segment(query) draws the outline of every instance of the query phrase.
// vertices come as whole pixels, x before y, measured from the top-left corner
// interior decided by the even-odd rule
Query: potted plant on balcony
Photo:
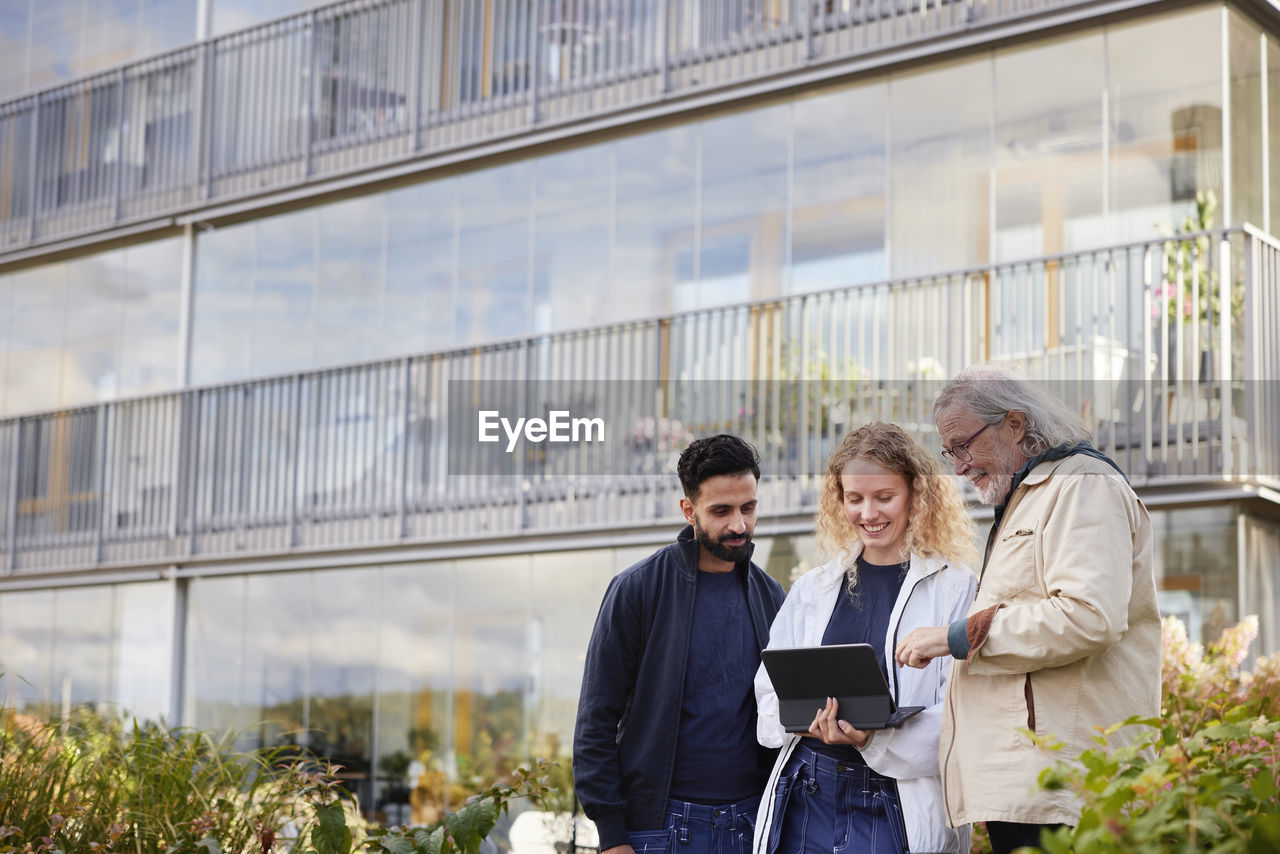
[[[1196,195],[1193,213],[1185,216],[1179,226],[1158,225],[1157,230],[1167,239],[1163,245],[1160,282],[1156,287],[1150,309],[1157,352],[1165,352],[1164,335],[1168,336],[1164,375],[1169,381],[1177,378],[1179,363],[1183,379],[1209,380],[1213,375],[1213,331],[1219,328],[1223,289],[1229,289],[1229,311],[1233,323],[1242,317],[1244,296],[1243,281],[1233,272],[1230,283],[1222,283],[1216,255],[1212,251],[1212,237],[1205,233],[1213,228],[1217,206],[1216,194],[1211,190],[1199,190]]]

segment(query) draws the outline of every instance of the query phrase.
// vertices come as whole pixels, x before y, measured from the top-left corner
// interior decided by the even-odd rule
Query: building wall
[[[1275,42],[1234,12],[1208,7],[1131,21],[803,94],[773,103],[347,200],[197,233],[191,381],[218,382],[548,332],[1147,238],[1188,224],[1197,190],[1212,191],[1218,203],[1214,224],[1247,219],[1260,225],[1275,202],[1263,177],[1263,154],[1271,156],[1270,182],[1280,175],[1280,145],[1263,146],[1263,128],[1275,123],[1262,88],[1262,56],[1275,54]],[[0,277],[0,317],[34,316],[34,324],[0,321],[0,365],[93,363],[92,351],[129,337],[122,312],[96,310],[127,298],[106,292],[58,297],[45,281],[107,282],[109,269],[138,276],[130,252],[165,256],[145,267],[165,325],[177,329],[180,254],[168,240],[162,249],[119,251]],[[174,373],[120,382],[99,365],[58,369],[59,382],[28,389],[25,370],[10,366],[0,393],[0,414],[79,404],[176,385]],[[1224,185],[1221,35],[1226,24],[1231,44],[1230,189]],[[83,341],[72,328],[33,332],[67,314],[69,302],[95,312],[100,332]],[[1131,312],[1119,320],[1137,328],[1144,320]],[[1023,312],[1039,324],[1047,312]],[[181,341],[168,337],[175,361]]]
[[[466,795],[468,779],[488,779],[532,756],[569,757],[584,652],[599,604],[610,577],[652,552],[652,546],[627,546],[315,570],[212,576],[193,580],[0,593],[0,685],[10,706],[57,711],[64,703],[94,702],[105,708],[152,719],[168,715],[174,608],[185,607],[184,724],[237,733],[244,748],[285,743],[306,744],[343,765],[366,806],[417,820]],[[1243,507],[1220,505],[1152,511],[1162,612],[1183,617],[1193,642],[1207,642],[1242,618],[1240,599],[1247,586],[1246,612],[1274,611],[1274,550],[1280,528],[1274,520],[1248,515],[1252,533],[1242,567],[1237,531]],[[822,560],[811,535],[758,537],[754,559],[785,586]],[[417,787],[411,807],[393,805]],[[1265,635],[1262,651],[1275,651],[1274,635]],[[186,583],[185,598],[174,595],[178,583]]]

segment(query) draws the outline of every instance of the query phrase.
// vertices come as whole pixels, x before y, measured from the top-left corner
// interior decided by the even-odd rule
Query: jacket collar
[[[677,544],[680,548],[681,560],[680,565],[681,571],[687,578],[694,579],[698,571],[699,547],[692,525],[687,524],[677,535]],[[748,553],[745,558],[737,563],[735,567],[750,567],[754,551],[755,544],[753,540],[749,545]]]
[[[848,567],[854,564],[863,549],[863,543],[856,541],[840,553],[835,560],[829,561],[820,568],[820,577],[825,584],[833,584],[843,579]],[[913,552],[910,556],[910,562],[904,581],[904,585],[912,584],[919,580],[937,573],[947,566],[947,562],[939,556],[924,557]]]

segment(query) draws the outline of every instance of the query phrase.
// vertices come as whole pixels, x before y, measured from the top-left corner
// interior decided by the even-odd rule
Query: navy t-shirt
[[[682,711],[670,798],[709,804],[736,802],[759,794],[763,783],[759,765],[753,680],[759,665],[759,647],[749,613],[742,568],[726,573],[699,572],[686,670]]]
[[[822,639],[822,645],[865,643],[872,646],[887,682],[888,674],[885,662],[885,644],[890,618],[905,576],[906,568],[905,564],[880,565],[870,564],[859,558],[857,575],[858,581],[855,595],[850,597],[846,584],[832,613]],[[842,760],[863,763],[861,755],[854,747],[846,745],[828,745],[815,738],[809,738],[804,744],[816,751]]]

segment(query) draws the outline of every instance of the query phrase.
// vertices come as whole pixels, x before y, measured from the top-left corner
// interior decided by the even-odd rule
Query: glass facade
[[[114,67],[195,41],[198,4],[202,0],[0,0],[0,100]]]
[[[153,720],[169,717],[175,590],[172,582],[150,582],[76,588],[0,593],[0,691],[9,708],[56,715],[71,706],[89,704],[104,711]]]
[[[39,267],[0,276],[0,416],[70,406],[172,389],[178,386],[180,305],[182,246],[180,239],[168,239]]]
[[[654,546],[632,546],[306,571],[193,578],[186,592],[184,724],[238,733],[240,746],[303,744],[334,759],[365,808],[391,821],[426,822],[533,755],[566,760],[570,754],[583,657],[601,598],[612,576],[652,553]],[[168,715],[174,584],[159,582],[0,594],[0,687],[11,706],[56,712],[67,704],[92,703],[152,719]],[[1274,561],[1280,528],[1267,517],[1244,515],[1236,505],[1152,510],[1161,610],[1184,619],[1193,642],[1207,642],[1240,619],[1240,596],[1272,616],[1277,606]],[[813,535],[758,537],[754,559],[785,587],[821,561]],[[1273,626],[1263,633],[1263,651],[1276,650]],[[1243,570],[1237,542],[1241,524],[1247,525]]]
[[[1257,221],[1272,202],[1262,180],[1262,35],[1243,17],[1214,6],[1127,22],[827,89],[790,99],[289,214],[202,232],[198,238],[192,381],[215,382],[563,330],[839,286],[1072,251],[1152,236],[1184,225],[1199,191],[1211,192],[1219,204],[1214,225],[1225,223],[1222,33],[1231,34],[1231,222]]]
[[[1121,23],[815,91],[775,102],[196,234],[190,382],[219,382],[428,351],[1115,243],[1178,227],[1193,213],[1196,191],[1211,191],[1219,203],[1214,219],[1263,223],[1279,201],[1280,146],[1262,144],[1277,120],[1278,74],[1277,42],[1233,10],[1207,7]],[[174,239],[0,275],[0,415],[88,403],[176,386],[181,241]],[[1222,34],[1229,48],[1228,158],[1224,162]]]

